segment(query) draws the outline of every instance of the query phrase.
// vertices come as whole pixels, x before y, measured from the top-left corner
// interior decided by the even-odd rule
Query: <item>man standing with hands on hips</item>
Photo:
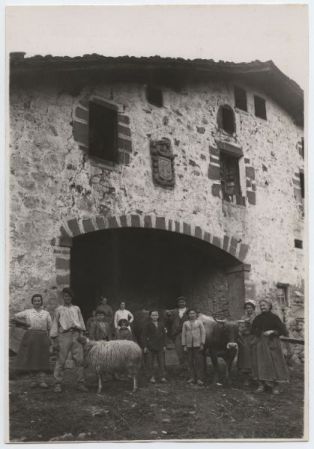
[[[56,308],[54,317],[50,333],[50,337],[54,340],[54,346],[58,346],[59,352],[54,371],[54,375],[56,382],[54,390],[56,392],[62,392],[61,382],[63,381],[65,364],[70,351],[77,368],[77,373],[78,389],[83,392],[88,391],[85,384],[83,361],[83,350],[82,346],[77,340],[81,333],[86,330],[83,318],[79,307],[75,305],[72,305],[73,293],[70,288],[64,288],[62,292],[64,304]]]

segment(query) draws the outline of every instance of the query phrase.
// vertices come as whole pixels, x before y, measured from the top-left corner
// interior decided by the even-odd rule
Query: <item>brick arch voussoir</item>
[[[84,234],[107,229],[128,228],[147,228],[156,229],[179,233],[193,237],[215,246],[225,252],[242,262],[246,260],[249,249],[249,245],[234,237],[226,234],[222,236],[218,236],[209,232],[209,231],[198,225],[194,225],[183,220],[179,220],[163,216],[157,216],[153,214],[147,215],[131,214],[125,215],[114,215],[106,217],[100,215],[90,218],[72,218],[65,221],[61,228],[61,239],[66,242],[70,242],[72,238]]]

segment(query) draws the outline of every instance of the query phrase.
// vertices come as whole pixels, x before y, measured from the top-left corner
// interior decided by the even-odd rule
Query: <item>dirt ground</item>
[[[30,379],[25,376],[10,381],[10,441],[28,442],[78,440],[91,441],[130,440],[191,439],[284,438],[303,438],[303,372],[299,369],[291,370],[291,381],[289,385],[283,385],[281,395],[275,397],[269,393],[254,394],[254,386],[244,388],[238,375],[234,372],[231,387],[210,384],[210,373],[204,387],[186,384],[185,377],[179,375],[177,366],[168,369],[168,384],[149,384],[142,374],[140,381],[140,388],[135,394],[131,393],[131,379],[119,381],[108,380],[101,395],[96,394],[96,377],[91,373],[87,373],[88,393],[80,393],[76,389],[72,370],[67,369],[64,390],[61,394],[54,393],[51,377],[49,390],[30,388]]]

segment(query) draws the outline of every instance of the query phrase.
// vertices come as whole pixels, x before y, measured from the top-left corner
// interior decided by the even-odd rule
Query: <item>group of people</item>
[[[102,297],[92,315],[85,324],[79,307],[72,304],[74,294],[70,288],[63,288],[63,304],[56,308],[53,319],[47,311],[43,309],[43,298],[39,293],[32,297],[32,308],[16,313],[13,320],[15,324],[24,326],[27,330],[22,340],[18,354],[16,367],[18,371],[33,373],[32,386],[38,385],[42,388],[48,388],[45,375],[50,369],[49,365],[50,345],[56,349],[57,358],[54,370],[54,392],[61,392],[66,361],[70,353],[77,368],[78,390],[87,391],[85,383],[83,348],[78,338],[83,334],[95,341],[117,339],[136,340],[143,350],[146,371],[151,383],[156,383],[155,365],[158,365],[158,377],[161,382],[167,382],[166,376],[165,359],[167,336],[173,341],[180,365],[188,370],[188,383],[204,384],[204,365],[206,334],[203,315],[196,309],[188,309],[184,296],[177,299],[177,308],[166,312],[165,316],[161,317],[158,310],[150,310],[148,319],[144,322],[140,332],[135,338],[133,330],[134,315],[126,308],[125,302],[121,302],[118,310],[114,313],[106,298]],[[279,317],[271,312],[271,303],[265,299],[259,302],[261,313],[257,315],[255,303],[251,301],[245,302],[245,314],[239,322],[239,348],[238,369],[244,373],[246,385],[252,380],[258,381],[257,392],[262,392],[269,386],[275,395],[279,392],[277,382],[288,380],[288,372],[278,336],[287,334],[287,330]]]

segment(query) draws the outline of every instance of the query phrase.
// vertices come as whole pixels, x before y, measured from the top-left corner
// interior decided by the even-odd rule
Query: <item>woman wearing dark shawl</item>
[[[265,391],[266,385],[272,389],[273,394],[279,394],[279,390],[277,384],[279,382],[288,382],[288,369],[283,354],[279,337],[281,335],[288,335],[287,329],[279,317],[271,312],[272,304],[267,300],[261,300],[259,304],[262,312],[253,320],[251,333],[256,336],[256,341],[254,345],[253,354],[254,359],[252,364],[253,378],[259,381],[259,385],[256,391],[258,393]]]

